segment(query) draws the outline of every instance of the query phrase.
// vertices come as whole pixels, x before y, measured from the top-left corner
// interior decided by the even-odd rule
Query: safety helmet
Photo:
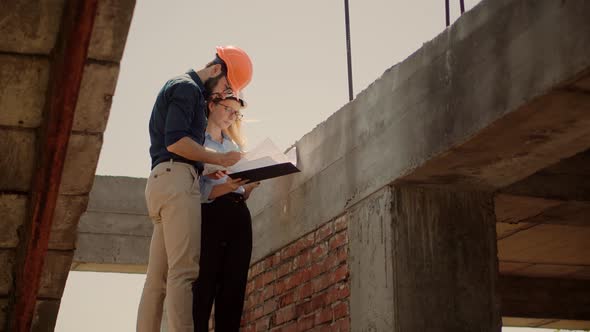
[[[218,46],[216,48],[218,57],[224,61],[227,67],[227,80],[234,94],[235,95],[239,96],[240,91],[248,85],[252,78],[253,68],[250,58],[244,50],[234,46]]]

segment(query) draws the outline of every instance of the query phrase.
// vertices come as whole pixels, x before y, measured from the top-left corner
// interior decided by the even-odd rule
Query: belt
[[[234,203],[238,203],[246,201],[244,195],[232,192],[227,194],[226,194],[216,198],[216,202],[218,200],[231,202]]]

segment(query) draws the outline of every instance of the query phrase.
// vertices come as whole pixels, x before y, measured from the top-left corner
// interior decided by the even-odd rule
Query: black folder
[[[255,182],[286,175],[291,174],[296,172],[300,172],[300,170],[290,162],[286,162],[268,166],[257,168],[252,169],[234,173],[226,174],[230,177],[234,179],[239,178],[243,180],[247,179],[251,182]]]

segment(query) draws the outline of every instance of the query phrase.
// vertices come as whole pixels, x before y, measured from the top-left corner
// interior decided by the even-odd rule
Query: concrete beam
[[[499,280],[499,286],[502,302],[502,315],[509,317],[532,318],[538,318],[556,320],[579,320],[590,321],[590,280],[554,279],[517,277],[511,276],[502,276]]]
[[[587,150],[574,156],[562,160],[557,163],[539,171],[528,177],[511,185],[506,188],[502,189],[502,193],[522,196],[539,197],[547,199],[566,201],[590,201],[590,150]]]
[[[136,1],[102,0],[98,3],[97,13],[88,52],[89,59],[118,63],[122,57]]]
[[[18,260],[15,271],[15,287],[11,293],[11,298],[14,304],[11,308],[12,313],[8,328],[16,332],[29,332],[32,326],[36,300],[49,241],[50,233],[62,177],[68,144],[71,133],[75,109],[95,16],[97,4],[97,0],[80,3],[74,2],[65,5],[61,28],[63,36],[58,40],[51,69],[51,88],[47,99],[42,130],[40,134],[43,144],[39,150],[40,158],[39,167],[35,174],[31,191],[31,220],[25,226],[18,249]]]

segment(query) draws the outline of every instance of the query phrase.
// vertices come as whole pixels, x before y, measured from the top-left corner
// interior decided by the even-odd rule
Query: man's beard
[[[212,94],[213,90],[219,81],[223,76],[225,74],[221,73],[217,76],[208,78],[204,83],[205,88],[206,92],[206,95],[209,96]]]

